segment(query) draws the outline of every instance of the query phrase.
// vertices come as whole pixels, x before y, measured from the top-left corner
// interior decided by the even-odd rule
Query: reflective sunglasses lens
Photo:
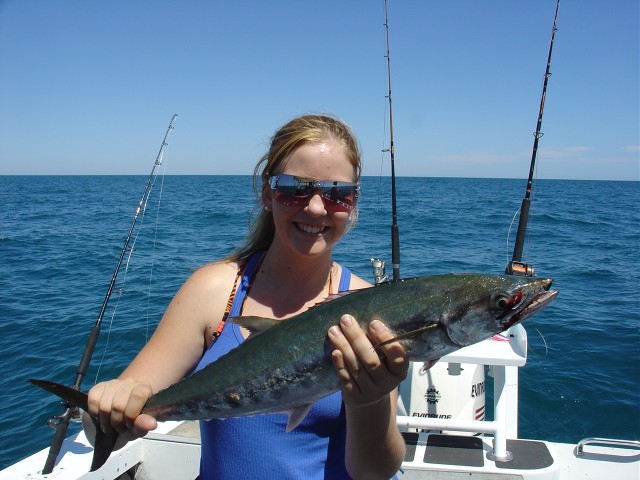
[[[344,202],[348,204],[352,204],[355,203],[356,196],[357,190],[357,186],[353,185],[341,185],[338,181],[338,185],[334,185],[330,187],[326,187],[322,189],[323,196],[329,200],[336,202],[337,201]]]
[[[269,180],[270,187],[274,192],[275,199],[280,203],[291,206],[297,206],[305,204],[315,192],[320,192],[322,198],[330,202],[325,202],[325,206],[332,211],[349,211],[354,208],[358,194],[358,185],[347,182],[319,181],[308,180],[302,178],[284,174],[280,174],[271,177]]]
[[[325,203],[326,208],[335,212],[347,212],[352,210],[355,205],[357,197],[357,187],[353,186],[342,187],[334,186],[332,187],[328,187],[322,190],[322,199],[327,200]]]

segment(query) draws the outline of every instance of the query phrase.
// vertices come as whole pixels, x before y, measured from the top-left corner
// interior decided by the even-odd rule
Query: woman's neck
[[[280,252],[273,245],[266,253],[259,270],[254,273],[254,282],[249,295],[256,303],[272,311],[273,316],[277,318],[289,316],[304,310],[328,297],[331,285],[337,282],[333,278],[336,274],[330,251],[320,256],[312,257],[293,256],[288,253]]]

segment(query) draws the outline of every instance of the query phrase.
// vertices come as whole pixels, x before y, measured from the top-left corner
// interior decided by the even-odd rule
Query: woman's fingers
[[[346,366],[352,374],[358,375],[364,367],[365,369],[375,356],[371,351],[371,343],[352,315],[343,315],[340,320],[340,329],[342,333],[342,344],[340,348],[344,355],[344,359]],[[367,352],[372,355],[366,355]],[[365,351],[365,355],[361,354]]]
[[[147,425],[151,425],[148,420],[136,426],[136,420],[153,391],[149,385],[130,379],[120,379],[101,383],[90,390],[88,401],[89,413],[98,418],[100,423],[100,427],[103,432],[109,432],[112,428],[122,433],[135,427],[145,429]]]
[[[148,399],[152,395],[152,391],[151,387],[145,384],[139,384],[130,390],[123,412],[124,427],[129,428],[133,428],[136,419],[138,418]]]
[[[389,372],[402,379],[406,377],[408,370],[409,364],[405,350],[399,342],[393,342],[377,347],[376,346],[393,339],[393,333],[379,320],[375,320],[370,323],[369,328],[372,343],[379,356],[383,359]]]
[[[138,438],[146,435],[149,431],[157,429],[157,420],[153,417],[149,415],[145,414],[141,414],[136,417],[131,430],[130,429],[132,438]]]
[[[343,383],[349,383],[351,379],[351,375],[346,366],[342,352],[339,350],[334,350],[332,353],[332,359],[339,378]]]
[[[363,330],[351,315],[343,315],[340,320],[340,325],[329,329],[329,337],[335,349],[332,353],[332,359],[339,378],[342,383],[345,401],[362,405],[376,402],[397,387],[407,374],[408,364],[405,351],[399,343],[392,342],[377,349],[373,347],[394,337],[381,321],[374,321],[369,325],[368,334]]]

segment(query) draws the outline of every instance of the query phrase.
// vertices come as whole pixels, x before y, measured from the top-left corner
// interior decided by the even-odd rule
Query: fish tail
[[[115,430],[105,433],[101,430],[94,417],[91,417],[96,427],[96,431],[94,453],[90,470],[91,472],[98,470],[106,462],[113,451],[119,436],[119,433]]]
[[[72,405],[86,411],[88,410],[88,395],[76,389],[52,381],[36,379],[29,379],[30,383],[58,396]]]
[[[100,427],[98,419],[92,415],[89,415],[95,427],[95,442],[94,453],[90,470],[94,471],[101,467],[108,459],[115,446],[119,433],[113,430],[105,434]],[[88,410],[88,395],[74,388],[63,385],[52,381],[35,379],[30,379],[29,382],[43,389],[60,397],[70,404],[87,412]]]

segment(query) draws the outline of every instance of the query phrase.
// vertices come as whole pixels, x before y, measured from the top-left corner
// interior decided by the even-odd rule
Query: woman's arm
[[[406,376],[408,369],[408,361],[401,345],[395,342],[374,351],[373,345],[392,338],[391,332],[377,319],[370,324],[367,336],[352,316],[344,315],[340,321],[340,327],[332,327],[329,332],[329,337],[336,348],[332,356],[336,370],[341,381],[347,421],[346,447],[345,458],[347,468],[351,476],[356,479],[389,479],[396,473],[404,457],[405,448],[404,441],[396,425],[397,387]]]
[[[117,379],[97,384],[89,392],[89,412],[100,419],[101,428],[105,431],[114,428],[131,439],[141,436],[158,426],[154,418],[140,413],[150,395],[184,378],[195,366],[201,357],[224,311],[238,265],[222,263],[205,266],[193,273],[173,298],[157,328],[149,341]]]

